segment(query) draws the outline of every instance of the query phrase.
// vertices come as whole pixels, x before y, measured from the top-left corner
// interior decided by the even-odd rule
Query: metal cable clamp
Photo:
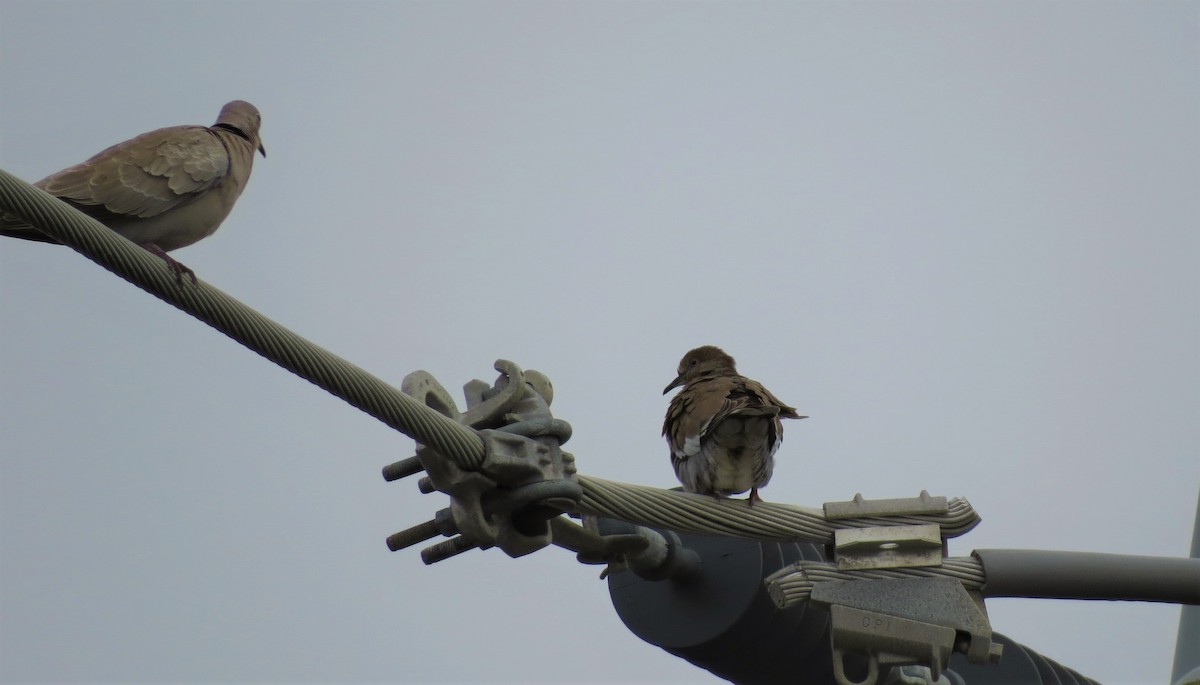
[[[428,565],[471,549],[497,547],[514,558],[545,547],[553,540],[549,521],[563,512],[574,510],[582,494],[572,455],[559,449],[572,435],[569,424],[552,416],[549,406],[554,394],[549,378],[536,371],[523,371],[513,362],[498,360],[494,367],[501,374],[492,386],[476,379],[463,386],[468,408],[461,413],[445,388],[428,372],[418,371],[406,376],[400,390],[444,415],[478,431],[486,450],[479,463],[466,468],[427,446],[418,444],[416,455],[383,468],[384,479],[392,481],[424,471],[429,474],[418,483],[423,492],[441,491],[452,498],[449,507],[438,512],[434,519],[389,536],[388,545],[394,552],[441,535],[452,538],[422,550],[422,558]]]
[[[829,609],[834,675],[840,685],[874,685],[892,666],[917,665],[926,667],[935,681],[945,668],[953,651],[965,653],[969,661],[982,664],[999,662],[1003,646],[992,641],[992,631],[980,593],[968,591],[959,580],[947,577],[914,577],[910,578],[870,578],[814,582],[809,601]],[[945,513],[948,500],[923,492],[916,498],[865,500],[859,494],[851,501],[825,504],[826,519],[866,518],[879,519],[879,526],[839,529],[835,533],[834,554],[837,570],[856,572],[942,566],[947,547],[941,527],[934,523],[912,523],[912,516]],[[768,588],[779,603],[785,595],[784,585],[801,577],[804,561],[767,577]],[[867,673],[863,681],[851,681],[845,672],[845,657],[853,653],[867,658]]]

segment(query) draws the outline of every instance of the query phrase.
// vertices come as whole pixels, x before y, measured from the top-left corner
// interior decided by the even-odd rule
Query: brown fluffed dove
[[[212,234],[226,218],[245,187],[251,173],[255,150],[266,156],[260,137],[261,113],[248,102],[237,100],[225,104],[213,126],[175,126],[148,132],[108,148],[84,162],[51,175],[34,184],[164,259],[180,283],[185,272],[195,279],[193,271],[165,253],[192,244]],[[0,235],[51,243],[59,242],[24,222],[8,216],[0,217]]]
[[[670,448],[672,464],[685,491],[719,497],[750,491],[748,505],[761,500],[757,490],[767,484],[773,472],[775,453],[782,440],[783,428],[781,418],[804,418],[792,407],[785,405],[761,384],[737,373],[734,359],[717,346],[702,346],[688,352],[680,361],[677,377],[664,390],[664,394],[682,385],[682,390],[671,400],[662,430]]]

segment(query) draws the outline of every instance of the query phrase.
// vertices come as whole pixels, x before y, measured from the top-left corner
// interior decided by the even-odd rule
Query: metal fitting
[[[418,445],[416,455],[383,468],[384,479],[392,481],[426,471],[417,485],[422,492],[437,490],[451,497],[446,516],[453,528],[430,521],[389,537],[389,549],[400,549],[441,534],[462,535],[424,550],[421,557],[430,564],[476,547],[484,549],[496,546],[514,558],[540,549],[552,541],[548,520],[575,508],[583,492],[577,482],[574,457],[559,448],[572,435],[569,424],[553,417],[548,409],[554,393],[549,379],[535,371],[523,371],[514,363],[499,359],[494,365],[500,376],[492,386],[476,379],[463,386],[468,408],[461,413],[445,388],[429,372],[417,371],[404,378],[401,390],[448,417],[477,430],[486,450],[479,463],[464,466],[424,445]]]

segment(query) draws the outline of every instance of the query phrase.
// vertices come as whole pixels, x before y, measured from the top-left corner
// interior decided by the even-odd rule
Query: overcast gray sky
[[[727,348],[743,371],[813,418],[789,425],[767,500],[812,505],[853,496],[963,495],[984,521],[950,550],[1017,547],[1186,556],[1200,478],[1200,10],[1198,2],[558,2],[0,2],[0,166],[32,182],[137,133],[168,125],[212,122],[223,102],[245,98],[262,109],[266,150],[237,208],[214,237],[174,254],[212,284],[396,385],[410,370],[429,369],[449,388],[484,377],[501,356],[550,375],[583,473],[664,487],[676,484],[659,431],[667,400],[660,395],[683,351],[706,342]],[[626,632],[595,569],[554,548],[515,561],[492,549],[426,568],[415,551],[387,553],[385,536],[429,517],[446,499],[380,479],[380,466],[413,453],[410,441],[61,247],[0,240],[0,676],[4,682],[718,682]],[[1177,606],[995,599],[988,606],[994,628],[1108,684],[1167,682],[1179,612]]]

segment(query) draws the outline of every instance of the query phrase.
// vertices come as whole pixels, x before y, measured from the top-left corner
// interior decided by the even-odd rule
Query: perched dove
[[[84,162],[51,175],[33,184],[61,199],[165,260],[179,282],[186,271],[195,282],[194,272],[165,253],[192,244],[214,233],[233,208],[251,173],[255,149],[266,156],[259,134],[261,118],[257,109],[248,102],[236,100],[223,106],[213,127],[195,126],[175,126],[148,132],[104,150]],[[0,215],[0,235],[45,242],[59,242],[21,221]]]
[[[702,346],[688,352],[679,363],[677,378],[664,389],[664,394],[681,385],[683,389],[671,400],[662,430],[671,450],[671,459],[678,478],[686,491],[719,497],[738,494],[749,490],[748,505],[761,500],[757,490],[767,484],[773,472],[774,455],[782,439],[782,418],[802,418],[793,407],[785,405],[761,384],[737,373],[734,359],[717,346]]]

